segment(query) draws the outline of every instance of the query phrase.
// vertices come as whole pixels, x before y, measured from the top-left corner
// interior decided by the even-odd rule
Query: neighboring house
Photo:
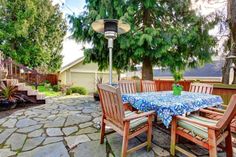
[[[222,60],[216,60],[218,61],[214,61],[211,63],[205,64],[205,66],[186,70],[184,74],[184,79],[187,80],[206,80],[221,81],[222,75],[222,68],[224,64],[224,61]],[[173,77],[171,73],[168,69],[166,70],[162,70],[159,68],[154,68],[153,73],[155,79],[173,79]],[[138,71],[126,73],[127,74],[123,76],[125,77],[131,77],[135,75],[140,77],[141,79],[141,67],[138,67],[137,70]]]
[[[95,63],[91,63],[85,64],[83,63],[84,59],[84,57],[80,57],[82,58],[79,58],[67,65],[61,68],[61,70],[59,74],[59,79],[61,83],[62,84],[85,87],[89,93],[95,92],[97,90],[96,86],[98,77],[99,78],[102,78],[104,84],[105,81],[105,83],[109,81],[109,72],[107,71],[99,71],[98,69],[98,65]],[[118,78],[117,74],[114,71],[113,73],[113,82],[117,82]]]

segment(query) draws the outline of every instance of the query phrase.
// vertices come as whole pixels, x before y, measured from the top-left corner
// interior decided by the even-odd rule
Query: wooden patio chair
[[[190,90],[190,92],[203,93],[208,94],[212,94],[213,90],[213,85],[209,84],[201,83],[191,83],[190,86],[189,92]]]
[[[122,94],[137,93],[136,82],[137,81],[131,80],[122,80],[118,82],[118,84],[120,88],[120,90]]]
[[[141,80],[141,91],[144,92],[156,92],[157,90],[155,81],[145,80]]]
[[[137,89],[136,82],[135,80],[120,80],[118,83],[121,93],[122,94],[128,94],[137,93]],[[137,109],[136,109],[129,104],[130,103],[125,103],[124,105],[124,109],[127,110],[133,111],[137,111]]]
[[[227,105],[222,105],[221,104],[222,108],[212,107],[205,108],[210,111],[209,112],[204,114],[201,115],[203,116],[210,119],[217,120],[221,119],[224,114],[226,111],[228,107]],[[235,134],[236,134],[236,115],[231,122],[231,132]]]
[[[141,148],[147,146],[147,151],[151,148],[152,126],[152,117],[154,113],[154,111],[139,113],[128,111],[124,111],[123,106],[120,89],[109,85],[103,84],[99,84],[98,87],[99,94],[100,98],[100,102],[102,107],[102,116],[101,137],[100,141],[101,145],[104,141],[105,131],[105,126],[107,125],[109,126],[123,137],[122,150],[121,155],[122,157],[126,157],[127,155],[128,154]],[[147,132],[147,141],[135,147],[128,150],[128,140],[144,132]]]
[[[188,156],[195,156],[180,147],[176,145],[177,140],[179,136],[183,137],[209,150],[209,156],[212,157],[216,157],[217,155],[217,146],[221,147],[222,149],[226,151],[227,157],[232,157],[233,155],[232,144],[231,138],[230,123],[234,117],[236,113],[236,94],[234,94],[231,98],[230,103],[229,101],[229,106],[224,114],[220,120],[218,121],[213,120],[205,118],[200,116],[194,115],[190,115],[187,117],[179,116],[175,116],[172,121],[171,132],[171,155],[175,156],[175,150],[177,150],[183,153]],[[200,109],[200,113],[201,112],[209,113],[211,111],[203,109]],[[225,146],[221,146],[221,142],[225,140]]]

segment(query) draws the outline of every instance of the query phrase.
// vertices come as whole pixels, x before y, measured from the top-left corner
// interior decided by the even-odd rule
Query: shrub
[[[60,91],[60,86],[59,85],[55,85],[52,87],[53,91],[57,92]]]
[[[66,95],[71,95],[72,94],[72,90],[71,89],[67,89],[66,91]]]
[[[82,95],[86,95],[87,94],[87,90],[83,87],[72,87],[70,88],[72,91],[72,93],[78,93]]]

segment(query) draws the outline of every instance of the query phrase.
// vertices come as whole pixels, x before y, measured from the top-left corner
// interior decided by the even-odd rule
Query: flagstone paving
[[[0,119],[0,157],[12,157],[16,156],[21,157],[98,157],[118,157],[120,156],[122,141],[122,137],[116,133],[112,133],[106,137],[104,144],[99,145],[100,133],[99,135],[101,111],[98,102],[93,101],[93,98],[88,96],[65,96],[63,97],[48,98],[45,105],[38,106],[19,110],[7,117]],[[154,127],[153,132],[154,136],[153,141],[153,147],[151,151],[147,152],[145,148],[142,149],[129,155],[129,157],[146,157],[169,156],[170,136],[169,130],[158,127]],[[208,156],[207,151],[193,144],[187,143],[183,141],[182,147],[192,152],[198,156]],[[129,148],[140,143],[146,139],[146,135],[141,135],[129,141]],[[219,156],[225,156],[225,153],[219,153]],[[177,156],[184,157],[182,154],[178,153]]]

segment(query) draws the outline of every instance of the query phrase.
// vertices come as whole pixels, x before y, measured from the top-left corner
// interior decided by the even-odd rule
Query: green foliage
[[[59,9],[59,5],[53,6],[51,0],[37,1],[39,0],[2,0],[0,3],[0,50],[2,50],[6,56],[10,57],[22,64],[28,66],[32,68],[37,68],[44,67],[40,69],[42,69],[51,72],[53,72],[59,69],[62,63],[62,56],[61,54],[63,38],[66,32],[66,24]]]
[[[138,76],[132,76],[131,79],[136,80],[140,80],[140,77]]]
[[[87,94],[87,90],[83,87],[82,87],[76,86],[78,87],[73,87],[69,88],[72,90],[72,93],[77,93],[82,95],[86,95]]]
[[[53,91],[57,92],[60,91],[61,87],[60,89],[60,85],[56,85],[52,86]]]
[[[41,93],[42,93],[49,97],[52,97],[61,95],[61,92],[56,92],[54,91],[50,88],[46,88],[45,86],[41,85],[39,86],[38,86],[37,90]],[[32,86],[33,89],[36,89],[34,88],[36,87]]]
[[[72,94],[72,90],[70,88],[66,90],[66,95],[71,95]]]
[[[188,68],[193,68],[211,61],[211,56],[215,54],[214,48],[216,39],[209,35],[208,31],[214,27],[217,21],[209,17],[204,18],[196,14],[194,10],[191,10],[191,1],[187,0],[181,0],[177,3],[174,1],[158,0],[139,0],[115,1],[104,1],[94,0],[92,1],[86,1],[86,11],[79,16],[70,16],[70,21],[72,24],[73,38],[78,41],[89,42],[93,42],[93,47],[84,49],[85,57],[85,62],[97,62],[100,70],[106,69],[108,66],[108,57],[107,41],[102,34],[97,33],[93,31],[91,26],[92,22],[98,19],[105,19],[109,18],[120,19],[130,24],[131,28],[130,32],[119,36],[115,41],[114,47],[113,64],[113,68],[120,70],[126,70],[131,68],[134,64],[143,63],[143,72],[147,71],[152,72],[152,66],[148,66],[148,64],[169,68],[173,74],[180,71],[184,71]]]

